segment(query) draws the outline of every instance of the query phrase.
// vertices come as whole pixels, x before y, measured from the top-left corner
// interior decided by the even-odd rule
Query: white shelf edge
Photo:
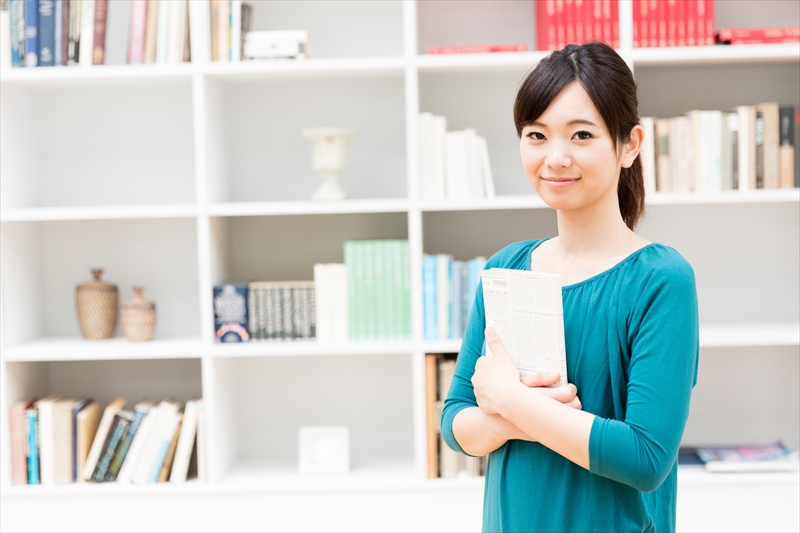
[[[6,208],[0,209],[0,221],[4,222],[37,221],[101,220],[130,219],[175,218],[189,218],[197,216],[199,208],[193,203],[186,204],[150,205],[85,206]]]
[[[735,204],[750,203],[754,204],[765,203],[795,203],[800,202],[800,188],[790,189],[763,189],[748,191],[735,190],[712,193],[698,193],[656,192],[647,194],[646,201],[648,205],[689,205],[712,204]]]
[[[55,338],[41,339],[16,346],[3,347],[3,361],[10,362],[62,361],[91,360],[149,359],[195,358],[200,359],[206,349],[206,345],[198,338],[155,339],[151,341],[133,342],[121,337],[115,337],[111,339],[97,340],[87,340],[75,338]]]
[[[634,66],[687,65],[697,65],[735,63],[791,62],[800,59],[800,47],[795,43],[782,44],[724,45],[685,47],[637,48],[632,50],[631,55]]]
[[[273,202],[235,202],[217,203],[209,205],[206,210],[209,215],[222,217],[245,216],[298,215],[329,214],[394,213],[405,212],[409,210],[410,202],[405,199],[359,199],[333,202],[299,201]]]
[[[354,355],[373,355],[378,356],[411,354],[414,350],[414,345],[412,341],[343,342],[339,343],[318,342],[313,340],[270,341],[239,343],[221,343],[210,345],[206,352],[210,356],[221,358],[234,357],[292,357],[315,356],[332,357]]]
[[[754,347],[777,346],[800,346],[800,322],[782,322],[768,323],[715,324],[700,324],[700,346],[704,348],[719,347]]]
[[[718,473],[708,472],[701,466],[685,466],[681,465],[678,469],[678,487],[751,487],[761,485],[766,485],[771,487],[800,485],[800,472],[796,471],[782,472],[753,472],[731,473]]]
[[[412,204],[423,212],[454,211],[502,210],[513,209],[534,209],[549,208],[538,195],[508,195],[506,196],[498,196],[487,198],[449,199],[435,200],[420,200]]]

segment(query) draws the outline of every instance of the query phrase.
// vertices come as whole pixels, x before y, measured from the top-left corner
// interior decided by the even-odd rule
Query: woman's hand
[[[476,363],[475,371],[472,378],[472,382],[478,406],[487,414],[499,414],[502,408],[507,405],[514,390],[524,386],[520,380],[519,372],[513,361],[504,348],[494,328],[488,327],[485,332],[487,345],[491,350],[493,357],[479,357]]]
[[[494,328],[490,327],[486,329],[486,342],[494,357],[482,357],[478,359],[472,381],[477,402],[480,408],[488,414],[499,414],[501,409],[507,405],[519,383],[523,385],[573,408],[580,410],[582,407],[574,384],[552,387],[560,378],[560,373],[554,372],[540,373],[528,376],[520,380],[519,372],[511,358],[503,346]]]

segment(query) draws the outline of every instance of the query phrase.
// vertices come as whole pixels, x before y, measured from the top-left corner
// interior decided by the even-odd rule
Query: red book
[[[575,4],[575,0],[564,0],[565,35],[566,43],[576,43],[576,27]]]
[[[714,0],[705,0],[705,24],[706,24],[704,36],[705,44],[709,46],[714,45],[715,28],[714,9]]]
[[[564,0],[555,0],[555,12],[556,40],[556,49],[562,49],[567,44],[566,39],[566,16],[564,10]]]
[[[800,27],[779,27],[777,28],[751,28],[721,29],[717,36],[717,41],[721,43],[736,44],[758,44],[787,43],[800,42]]]
[[[94,32],[93,40],[92,61],[92,65],[100,65],[104,64],[105,54],[106,26],[107,16],[108,0],[95,0],[95,9]]]
[[[590,42],[595,40],[593,24],[592,23],[592,15],[593,5],[592,0],[581,0],[582,4],[579,4],[579,11],[580,23],[583,28],[583,38],[584,42]]]
[[[641,45],[640,43],[641,33],[641,0],[632,0],[633,24],[633,46],[638,49]]]
[[[677,2],[676,17],[676,46],[687,46],[687,13],[686,9],[687,3],[684,1]]]
[[[504,44],[502,45],[476,45],[454,46],[436,46],[427,48],[427,53],[432,55],[449,54],[463,54],[486,53],[511,52],[524,52],[528,50],[527,44]]]
[[[649,3],[648,8],[648,25],[649,47],[658,47],[658,0],[645,0]]]
[[[614,48],[619,48],[620,44],[619,35],[619,2],[616,0],[610,0],[611,8],[611,43]]]
[[[678,6],[678,0],[667,0],[667,46],[672,47],[677,46],[677,32],[678,12],[677,14]]]
[[[587,37],[587,29],[586,4],[585,0],[575,0],[575,5],[574,9],[575,39],[575,43],[585,43],[591,40]]]
[[[603,41],[603,28],[602,5],[602,0],[591,0],[592,4],[591,15],[590,20],[593,27],[593,40],[598,41]]]
[[[537,39],[537,50],[551,50],[555,48],[555,26],[554,22],[555,10],[555,0],[547,0],[545,1],[539,1],[535,2],[535,7]]]
[[[35,400],[31,399],[14,401],[9,408],[10,413],[9,420],[10,448],[11,462],[12,484],[17,485],[23,485],[28,483],[28,474],[27,431],[26,426],[25,411],[33,405]]]
[[[659,47],[667,47],[667,35],[668,31],[667,27],[668,11],[668,6],[666,0],[661,0],[657,2],[656,16],[658,23],[658,31],[657,42]]]

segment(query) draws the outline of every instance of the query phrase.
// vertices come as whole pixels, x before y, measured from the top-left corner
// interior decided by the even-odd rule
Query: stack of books
[[[456,339],[461,338],[465,329],[469,312],[471,311],[482,271],[486,263],[486,258],[481,256],[466,261],[458,260],[448,254],[425,254],[422,267],[424,327],[424,339],[429,340]]]

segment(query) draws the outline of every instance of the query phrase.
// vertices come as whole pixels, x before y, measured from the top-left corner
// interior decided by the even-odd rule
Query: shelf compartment
[[[410,203],[403,199],[386,199],[382,200],[346,200],[334,202],[316,201],[258,202],[236,202],[222,203],[210,205],[208,209],[209,215],[217,217],[290,215],[294,216],[305,215],[352,214],[389,213],[404,213],[408,211]]]
[[[161,218],[177,218],[196,217],[198,210],[194,204],[150,205],[129,205],[78,207],[53,207],[5,208],[0,215],[0,221],[54,221],[87,220],[144,219]]]
[[[191,80],[141,79],[117,80],[88,84],[61,83],[33,85],[4,84],[0,98],[2,125],[2,208],[103,206],[114,205],[189,204],[195,201],[193,149]]]
[[[275,471],[278,478],[288,472],[297,472],[299,456],[299,430],[300,426],[343,425],[350,429],[350,463],[352,473],[376,471],[397,472],[395,467],[385,469],[384,464],[402,464],[401,471],[413,476],[412,367],[410,355],[381,355],[328,357],[280,358],[227,358],[213,360],[213,388],[215,392],[215,404],[210,406],[215,432],[211,437],[217,463],[212,465],[215,481],[223,481],[240,470],[239,465],[252,461],[260,465],[257,471]]]
[[[121,336],[111,339],[90,341],[73,338],[49,338],[41,339],[5,349],[3,360],[8,361],[50,361],[127,359],[196,358],[208,352],[207,346],[202,343],[199,338],[175,338],[155,340],[143,342],[131,342]]]
[[[213,276],[212,283],[232,282],[312,280],[314,263],[343,263],[343,242],[353,239],[408,238],[408,218],[406,213],[325,214],[302,216],[291,215],[216,217],[211,219],[213,242],[211,263],[220,265],[219,269]],[[287,237],[302,235],[301,239]]]
[[[30,397],[39,398],[49,395],[59,395],[76,398],[88,396],[98,401],[103,409],[116,397],[123,397],[127,400],[126,408],[132,409],[135,404],[144,399],[156,401],[171,397],[183,402],[195,396],[202,396],[201,363],[200,358],[190,359],[127,360],[61,361],[5,362],[6,388],[5,394],[9,401]]]
[[[144,296],[156,304],[157,316],[155,338],[159,340],[199,338],[198,264],[196,220],[178,218],[94,221],[4,222],[2,226],[2,257],[4,312],[4,350],[52,338],[55,346],[62,342],[74,342],[77,348],[82,345],[75,306],[75,287],[91,278],[91,268],[103,268],[103,280],[117,285],[119,305],[131,298],[133,285],[145,287]],[[118,318],[117,337],[124,338]]]
[[[333,73],[323,79],[289,76],[270,79],[207,79],[203,84],[203,100],[207,113],[201,124],[207,148],[206,156],[208,199],[211,203],[269,201],[309,201],[322,179],[312,168],[312,142],[301,135],[305,128],[330,127],[353,129],[356,133],[347,146],[347,164],[338,178],[348,199],[399,199],[408,197],[404,117],[404,80],[402,71],[381,74],[368,71],[357,75]]]

